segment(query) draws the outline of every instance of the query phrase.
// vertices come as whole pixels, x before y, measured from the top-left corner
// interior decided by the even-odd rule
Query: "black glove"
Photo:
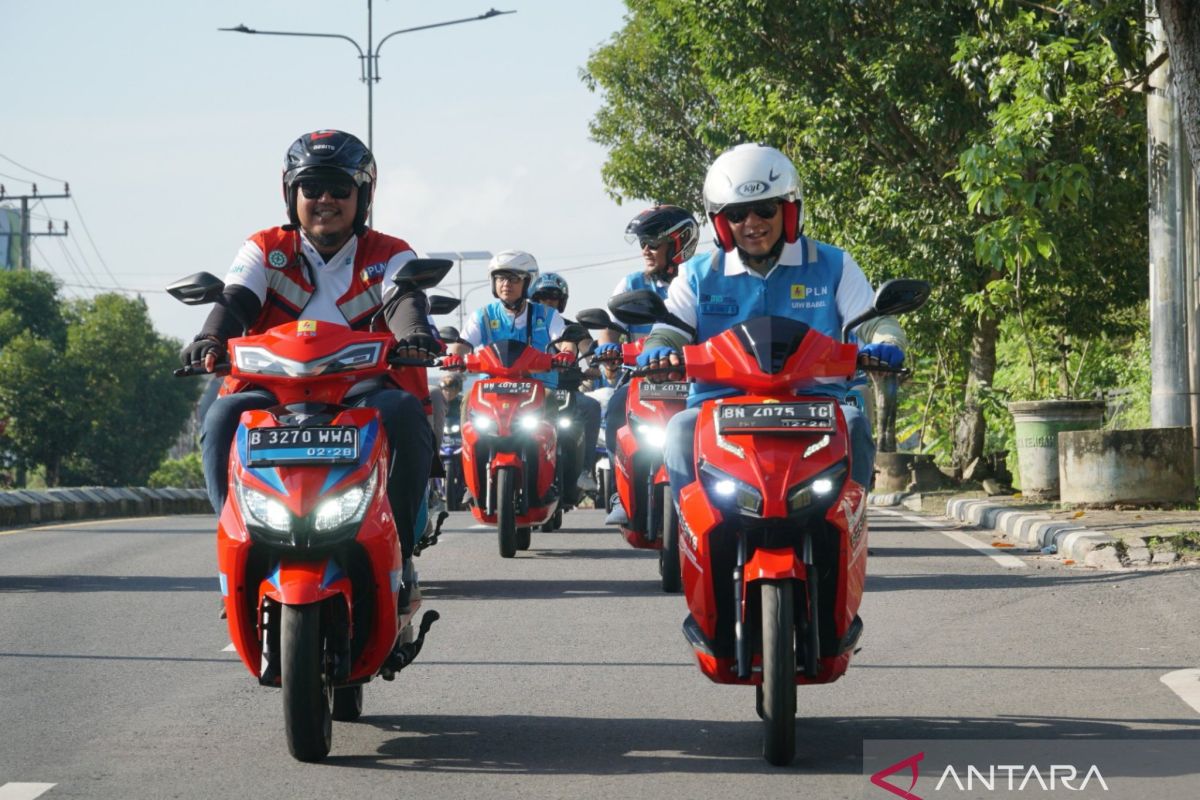
[[[202,366],[206,356],[209,352],[215,353],[217,362],[223,362],[226,358],[225,344],[211,335],[201,334],[181,350],[181,359],[184,366]]]
[[[442,344],[434,337],[424,332],[414,332],[398,340],[396,346],[396,350],[401,351],[408,349],[421,351],[426,354],[438,354],[442,352],[443,348]]]

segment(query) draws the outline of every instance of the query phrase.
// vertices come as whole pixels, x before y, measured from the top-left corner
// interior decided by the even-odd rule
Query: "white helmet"
[[[726,251],[733,249],[734,243],[728,220],[721,214],[727,206],[775,198],[783,200],[785,242],[791,243],[797,239],[802,228],[803,199],[799,176],[792,162],[778,149],[761,144],[747,143],[735,147],[718,156],[707,172],[703,187],[704,206],[717,234],[718,242]]]
[[[523,286],[522,299],[526,298],[531,283],[539,276],[539,269],[536,259],[530,254],[524,251],[516,250],[506,250],[494,255],[489,264],[489,275],[492,285],[493,296],[498,297],[496,290],[494,277],[497,272],[509,272],[519,274],[523,279]]]

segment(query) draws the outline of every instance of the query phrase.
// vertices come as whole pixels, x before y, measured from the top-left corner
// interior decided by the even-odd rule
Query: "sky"
[[[59,193],[69,181],[72,199],[43,201],[34,207],[33,230],[46,230],[47,218],[70,222],[70,237],[34,239],[33,266],[56,274],[68,299],[117,288],[144,296],[158,332],[187,341],[200,329],[208,310],[180,305],[162,290],[174,280],[204,270],[223,277],[242,241],[255,231],[286,222],[279,180],[284,152],[301,133],[322,128],[346,129],[367,141],[367,93],[354,46],[343,40],[218,32],[219,26],[346,35],[366,50],[368,0],[321,2],[314,0],[37,0],[0,0],[8,71],[0,132],[0,179],[9,193]],[[602,102],[578,78],[590,55],[622,26],[625,9],[621,0],[444,0],[436,4],[397,0],[373,0],[373,41],[399,29],[478,15],[493,7],[518,13],[390,38],[379,51],[379,80],[374,89],[374,150],[380,171],[373,226],[407,240],[418,252],[521,249],[534,253],[544,271],[564,270],[571,287],[569,312],[603,304],[619,277],[640,267],[638,251],[623,238],[626,224],[649,203],[635,199],[620,205],[607,195],[599,175],[607,152],[588,137],[588,123]],[[492,299],[485,284],[469,285],[486,277],[486,262],[466,262],[463,277],[468,311]],[[442,284],[458,295],[457,271]]]

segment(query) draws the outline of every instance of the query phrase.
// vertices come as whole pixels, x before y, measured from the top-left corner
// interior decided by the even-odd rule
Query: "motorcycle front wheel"
[[[515,505],[515,490],[514,475],[511,468],[502,468],[497,471],[495,479],[496,483],[496,506],[499,548],[499,552],[502,558],[514,558],[518,547]]]
[[[289,751],[296,760],[310,762],[319,761],[330,753],[332,736],[332,692],[324,678],[322,642],[320,628],[321,607],[317,604],[299,605],[282,605],[280,640],[280,666],[285,728]]]
[[[761,585],[762,633],[762,676],[760,712],[764,726],[763,756],[768,762],[778,767],[791,764],[795,753],[796,678],[796,663],[794,613],[794,584],[790,581],[765,581]]]

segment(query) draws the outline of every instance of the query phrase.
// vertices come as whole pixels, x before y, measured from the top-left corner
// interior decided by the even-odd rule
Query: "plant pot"
[[[1021,491],[1026,496],[1042,499],[1057,499],[1059,494],[1058,434],[1064,431],[1091,430],[1100,428],[1103,424],[1105,405],[1103,400],[1043,400],[1008,403],[1008,408],[1014,419]]]

